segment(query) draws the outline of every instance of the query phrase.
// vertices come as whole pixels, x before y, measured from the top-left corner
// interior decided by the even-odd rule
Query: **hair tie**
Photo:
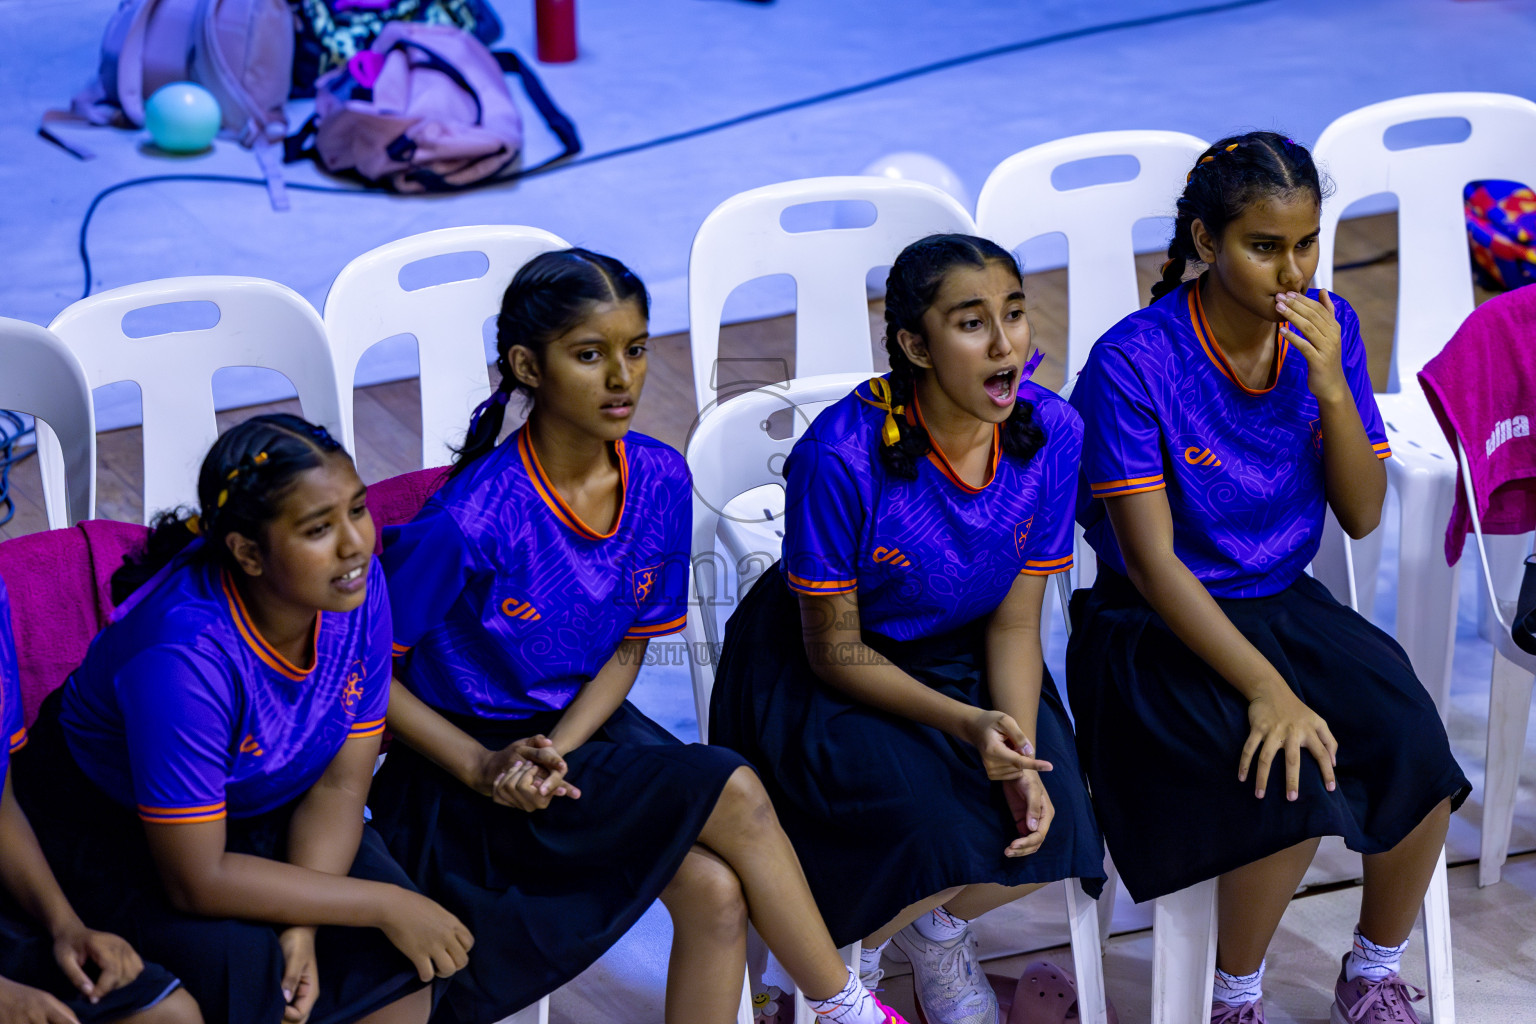
[[[494,405],[499,406],[505,406],[510,398],[510,393],[499,388],[475,407],[472,413],[467,435],[472,436],[476,433],[481,416]]]
[[[196,536],[200,536],[202,532],[200,515],[194,515],[185,520],[184,524],[190,533]]]
[[[901,435],[896,416],[906,413],[904,406],[893,404],[893,396],[888,380],[880,376],[869,380],[869,387],[874,399],[859,396],[862,401],[884,411],[886,415],[882,429],[882,441],[885,446],[892,446],[898,443]]]
[[[1026,363],[1022,369],[1018,383],[1021,385],[1030,379],[1035,371],[1044,359],[1044,351],[1037,348],[1035,352]],[[1017,385],[1014,390],[1016,396],[1018,390]]]
[[[1165,274],[1175,261],[1173,258],[1169,258],[1160,266],[1159,273],[1161,275]]]

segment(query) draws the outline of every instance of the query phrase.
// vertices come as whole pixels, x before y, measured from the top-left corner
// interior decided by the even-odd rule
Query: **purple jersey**
[[[989,479],[978,489],[961,480],[937,446],[919,464],[915,481],[892,477],[879,455],[885,412],[874,406],[868,382],[822,412],[794,447],[786,465],[786,511],[782,567],[790,587],[808,595],[857,591],[861,627],[894,639],[907,640],[945,633],[997,609],[1020,573],[1044,575],[1067,570],[1072,566],[1073,518],[1082,424],[1070,406],[1044,387],[1028,382],[1019,388],[1019,400],[1033,402],[1035,422],[1045,430],[1046,444],[1026,464],[1002,454],[1000,429],[994,431]],[[915,401],[907,416],[920,422],[922,414]]]
[[[27,736],[23,723],[23,708],[20,690],[18,661],[12,633],[9,604],[4,582],[0,579],[0,786],[4,783],[8,771],[10,756],[25,745]]]
[[[349,738],[383,734],[391,673],[389,597],[377,559],[369,567],[366,603],[349,613],[318,612],[310,668],[299,669],[266,643],[251,620],[228,572],[215,565],[182,563],[147,593],[142,589],[129,600],[127,613],[94,638],[84,661],[65,684],[61,720],[71,752],[90,779],[121,804],[137,806],[140,818],[152,823],[190,823],[256,816],[300,797],[314,785]]]
[[[681,454],[655,439],[632,432],[612,446],[620,474],[619,510],[612,528],[600,533],[582,521],[550,484],[524,428],[444,485],[410,524],[385,530],[384,564],[392,598],[396,655],[408,653],[400,678],[426,703],[441,710],[491,719],[517,719],[565,707],[626,640],[646,640],[681,630],[685,624],[691,515],[691,479]]]
[[[1214,596],[1229,598],[1263,597],[1286,589],[1304,570],[1318,549],[1326,505],[1318,403],[1308,388],[1306,360],[1281,337],[1269,387],[1253,390],[1240,383],[1206,325],[1197,289],[1191,282],[1119,322],[1095,344],[1070,399],[1086,423],[1080,510],[1088,541],[1107,566],[1124,575],[1126,567],[1101,499],[1166,488],[1173,521],[1175,553]],[[1380,459],[1391,455],[1371,388],[1357,315],[1344,300],[1333,296],[1342,334],[1342,364],[1369,441]]]

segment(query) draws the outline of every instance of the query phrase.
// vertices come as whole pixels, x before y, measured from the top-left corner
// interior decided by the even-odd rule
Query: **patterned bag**
[[[296,38],[291,97],[300,98],[314,97],[316,80],[327,71],[344,66],[353,55],[366,51],[391,20],[451,26],[464,29],[488,46],[502,36],[502,25],[487,0],[288,0],[294,12]]]
[[[1464,190],[1465,212],[1476,280],[1483,288],[1494,291],[1505,291],[1536,282],[1536,191],[1515,181],[1473,181]]]

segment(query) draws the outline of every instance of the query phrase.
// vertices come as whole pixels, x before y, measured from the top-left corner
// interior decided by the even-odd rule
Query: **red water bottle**
[[[575,13],[575,0],[536,0],[537,57],[542,62],[549,63],[570,62],[577,58],[577,47]]]

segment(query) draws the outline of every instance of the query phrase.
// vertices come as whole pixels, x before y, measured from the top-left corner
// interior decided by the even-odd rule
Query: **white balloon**
[[[972,202],[967,190],[956,172],[941,160],[929,154],[915,151],[903,151],[885,155],[872,162],[861,171],[862,175],[923,182],[941,189],[949,194],[968,210],[972,209]]]

